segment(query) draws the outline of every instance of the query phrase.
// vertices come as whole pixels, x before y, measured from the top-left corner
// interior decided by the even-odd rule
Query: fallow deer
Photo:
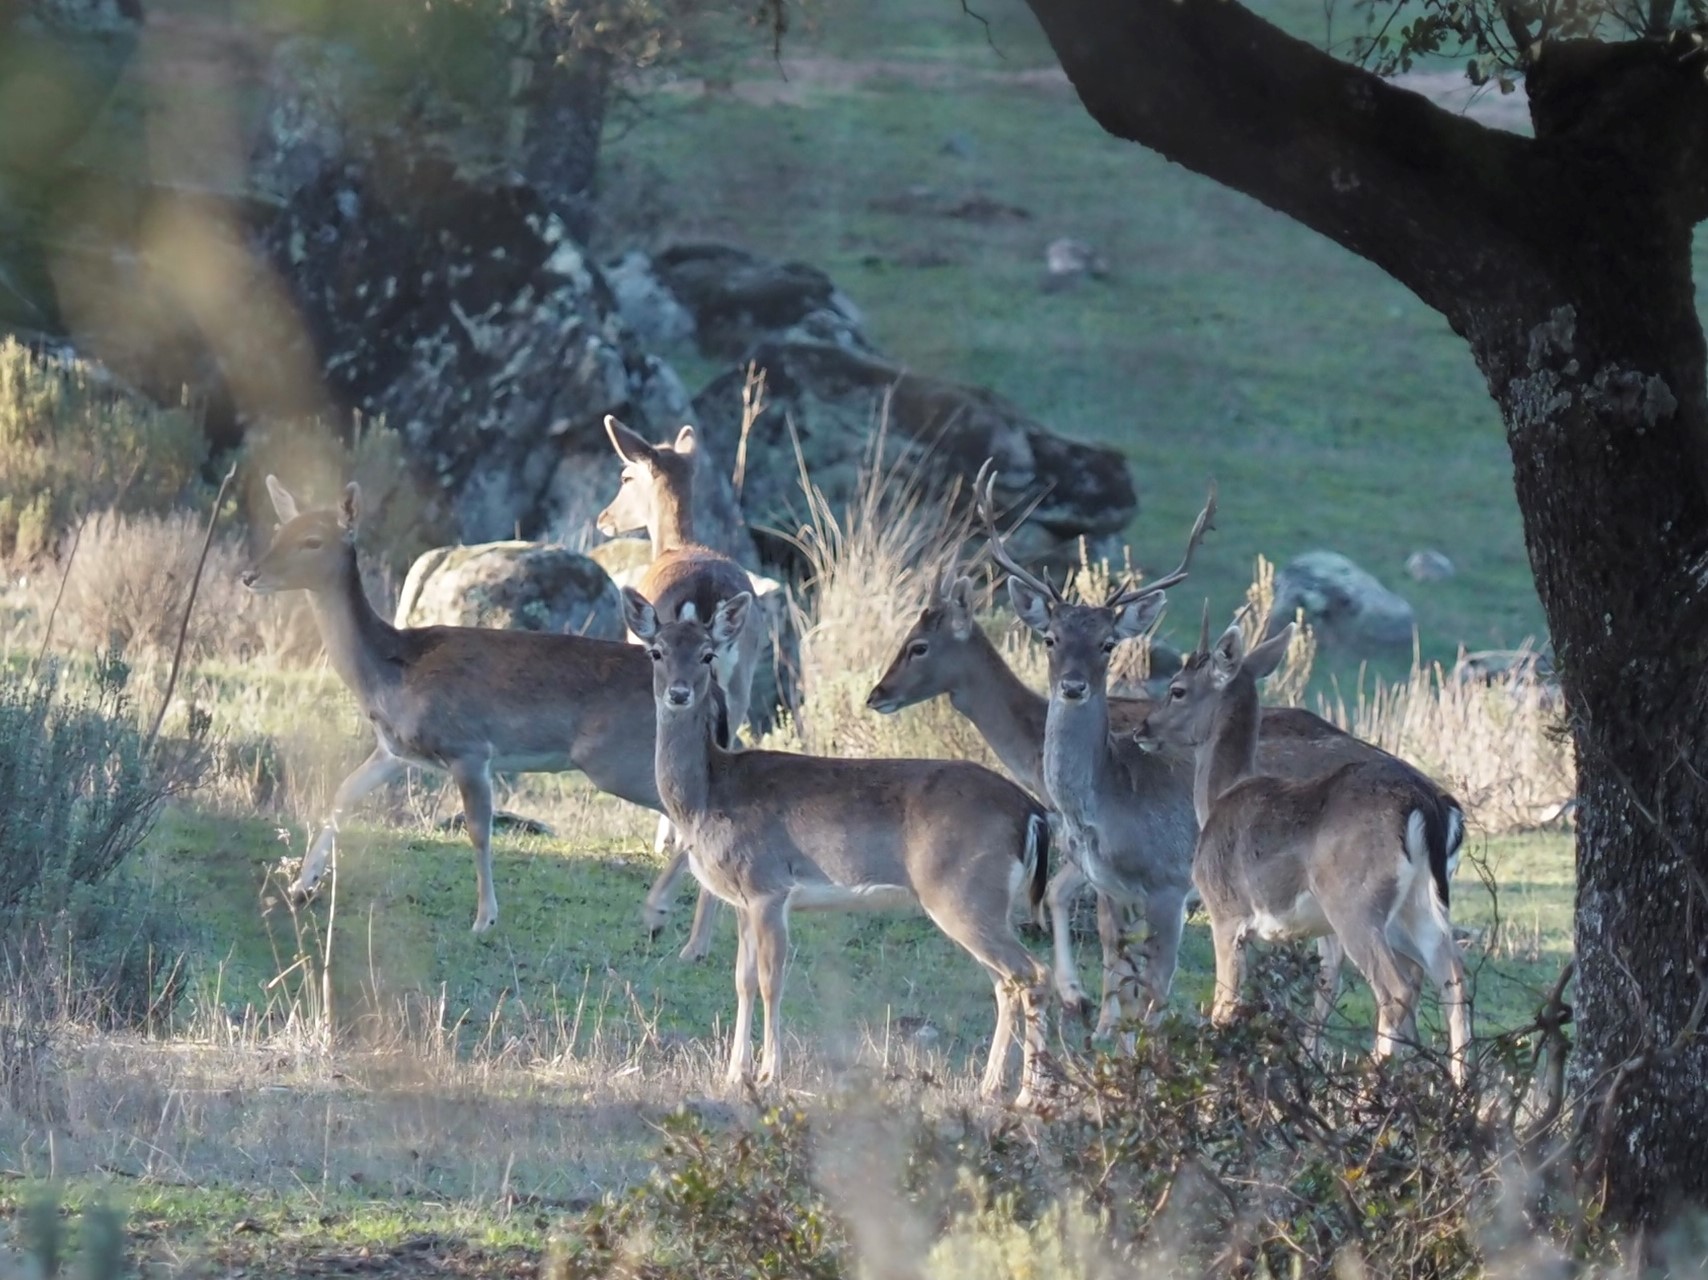
[[[446,771],[459,788],[469,838],[475,849],[478,895],[474,932],[486,932],[498,919],[490,845],[493,771],[552,772],[579,770],[601,791],[661,811],[653,770],[650,663],[633,644],[535,632],[440,626],[397,629],[374,611],[363,590],[356,555],[361,503],[358,485],[348,484],[338,508],[299,512],[295,499],[275,477],[265,480],[281,525],[263,557],[241,576],[246,587],[261,593],[306,589],[332,666],[355,697],[377,736],[375,750],[344,780],[289,892],[303,898],[314,890],[335,847],[339,822],[358,801],[411,765]]]
[[[1011,782],[969,761],[841,759],[756,750],[728,752],[715,743],[708,700],[718,650],[736,641],[750,617],[751,598],[744,593],[724,603],[711,618],[665,621],[641,594],[624,591],[628,626],[649,646],[656,711],[656,775],[666,811],[683,838],[696,879],[738,911],[737,1006],[727,1078],[737,1083],[751,1072],[751,1013],[756,990],[765,1005],[760,1082],[776,1079],[780,1064],[780,1009],[790,910],[917,907],[983,966],[995,984],[997,1026],[980,1086],[987,1096],[1001,1092],[1016,1013],[1023,1023],[1022,1106],[1030,1100],[1044,1054],[1047,972],[1016,938],[1010,917],[1017,894],[1040,900],[1047,877],[1049,829],[1043,807]]]
[[[618,495],[596,518],[598,530],[609,538],[645,529],[653,557],[637,587],[667,621],[690,615],[708,620],[719,605],[737,594],[754,590],[750,577],[733,559],[698,542],[694,517],[694,476],[699,450],[695,428],[685,424],[672,444],[653,445],[609,414],[603,420],[610,441],[623,465]],[[713,668],[727,706],[730,732],[738,735],[748,716],[753,680],[763,638],[759,627],[745,628],[736,647],[720,652]],[[673,889],[685,866],[685,851],[678,846],[649,890],[642,909],[643,924],[655,938],[667,921]],[[701,888],[689,937],[679,956],[697,962],[709,952],[716,913],[716,899]],[[669,819],[659,818],[654,852],[663,853],[672,843]]]
[[[1048,897],[1058,922],[1084,882],[1118,903],[1143,899],[1148,930],[1142,974],[1104,938],[1104,988],[1099,1030],[1105,1033],[1133,1002],[1144,1017],[1165,1006],[1177,961],[1197,829],[1192,794],[1193,766],[1188,752],[1149,752],[1131,740],[1130,730],[1151,704],[1107,696],[1108,660],[1118,642],[1142,634],[1161,609],[1160,591],[1182,578],[1215,509],[1214,490],[1198,520],[1180,570],[1138,591],[1117,585],[1104,605],[1071,604],[1052,584],[1023,570],[1008,554],[995,524],[991,495],[995,477],[982,477],[978,502],[996,562],[1007,571],[1010,598],[1023,622],[1042,635],[1049,652],[1049,697],[1026,691],[970,618],[970,585],[956,592],[963,604],[947,603],[936,630],[938,653],[960,657],[1004,692],[998,699],[965,697],[968,714],[976,708],[990,728],[980,727],[1003,758],[1037,770],[1049,801],[1060,811],[1069,839]],[[1273,708],[1261,712],[1260,759],[1266,772],[1293,778],[1317,777],[1351,761],[1394,758],[1301,709]],[[1338,944],[1331,937],[1322,942],[1316,1014],[1319,1027],[1333,1005],[1341,962]],[[1055,931],[1057,989],[1067,1001],[1078,985],[1070,938],[1059,926]],[[1418,782],[1434,792],[1456,856],[1464,822],[1456,802],[1419,774]],[[1137,1002],[1128,1000],[1133,985],[1141,989]]]
[[[1324,776],[1302,780],[1265,776],[1258,757],[1258,680],[1276,668],[1292,635],[1292,625],[1248,651],[1237,622],[1212,645],[1201,645],[1170,684],[1167,696],[1139,729],[1140,738],[1195,752],[1195,806],[1202,824],[1192,876],[1210,916],[1217,971],[1212,1018],[1222,1024],[1234,1017],[1243,980],[1245,940],[1253,932],[1261,939],[1334,936],[1369,983],[1378,1002],[1377,1057],[1387,1056],[1400,1040],[1415,1040],[1415,1005],[1423,973],[1438,984],[1449,1025],[1453,1079],[1463,1082],[1472,1027],[1463,970],[1449,915],[1449,885],[1458,813],[1445,814],[1438,792],[1409,767],[1391,757],[1351,762]]]

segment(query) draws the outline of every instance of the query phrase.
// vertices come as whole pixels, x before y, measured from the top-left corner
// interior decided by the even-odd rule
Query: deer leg
[[[674,848],[668,861],[649,889],[642,907],[642,921],[650,937],[657,938],[668,918],[672,891],[687,863],[687,850],[678,842],[674,841],[674,828],[667,817],[660,815],[655,836],[655,853],[662,853],[674,843]]]
[[[961,899],[950,909],[922,902],[925,911],[939,929],[969,953],[993,978],[997,1008],[997,1023],[980,1090],[987,1097],[1001,1093],[1011,1044],[1016,995],[1023,1024],[1022,1055],[1022,1084],[1019,1105],[1028,1105],[1046,1053],[1045,1005],[1050,974],[1013,934],[1008,899],[987,909]]]
[[[1125,990],[1139,976],[1125,945],[1126,905],[1099,891],[1096,895],[1096,916],[1102,960],[1102,985],[1099,1015],[1093,1034],[1094,1038],[1103,1039],[1112,1035],[1124,1016]]]
[[[287,891],[292,899],[305,899],[315,888],[334,849],[340,820],[348,809],[375,790],[397,776],[405,767],[405,762],[390,753],[385,747],[377,745],[371,754],[342,781],[335,794],[330,813],[305,859],[296,879]]]
[[[1066,1013],[1079,1016],[1083,1020],[1088,1019],[1090,1003],[1077,975],[1077,967],[1072,945],[1070,920],[1073,900],[1087,881],[1076,857],[1071,856],[1061,860],[1058,870],[1050,880],[1046,892],[1051,918],[1054,961],[1054,977],[1057,993]]]
[[[764,1026],[761,1062],[757,1080],[761,1085],[775,1082],[780,1076],[780,1003],[783,992],[789,937],[787,897],[766,900],[756,908],[754,933],[760,991],[764,1009]]]
[[[1333,1012],[1337,999],[1345,950],[1338,937],[1333,932],[1319,937],[1316,944],[1319,957],[1319,967],[1316,981],[1312,1022],[1307,1041],[1307,1048],[1313,1055],[1318,1052],[1327,1023]]]
[[[688,940],[679,953],[679,958],[692,962],[703,960],[709,953],[718,913],[719,902],[717,897],[700,885],[695,912]]]
[[[1148,897],[1145,910],[1148,932],[1144,948],[1146,963],[1141,980],[1144,995],[1139,1017],[1149,1022],[1160,1016],[1167,1006],[1178,964],[1178,954],[1184,926],[1186,894],[1184,889],[1155,891]]]
[[[492,798],[489,762],[483,760],[476,764],[459,762],[452,765],[451,773],[461,795],[467,832],[476,854],[478,904],[473,929],[476,934],[484,933],[496,923],[498,911],[494,885],[491,848]]]
[[[1226,1026],[1234,1019],[1243,985],[1245,965],[1245,920],[1238,914],[1221,915],[1211,907],[1211,925],[1215,962],[1215,992],[1212,1007],[1212,1022],[1219,1026]]]
[[[1442,1010],[1448,1023],[1451,1054],[1450,1069],[1456,1083],[1464,1084],[1468,1065],[1465,1055],[1471,1041],[1471,1012],[1467,997],[1463,960],[1444,912],[1437,916],[1429,905],[1411,914],[1424,917],[1413,920],[1414,928],[1401,930],[1404,936],[1395,940],[1404,956],[1417,964],[1438,988]]]
[[[755,927],[752,912],[740,909],[737,922],[738,933],[735,978],[737,993],[737,1008],[732,1034],[731,1052],[726,1078],[728,1085],[738,1085],[750,1078],[752,1067],[752,1010],[759,983],[754,938]]]
[[[1378,1022],[1374,1056],[1380,1060],[1393,1052],[1404,1032],[1409,1015],[1413,985],[1404,972],[1380,922],[1381,916],[1342,927],[1331,912],[1328,919],[1334,925],[1347,954],[1371,987],[1377,1004]]]

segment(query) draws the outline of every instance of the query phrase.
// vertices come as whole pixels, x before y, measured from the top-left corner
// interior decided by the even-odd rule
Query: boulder
[[[1085,535],[1092,555],[1119,558],[1118,539],[1136,513],[1137,501],[1125,458],[1112,448],[1066,440],[990,390],[914,374],[880,357],[823,341],[761,343],[752,357],[765,374],[765,408],[753,424],[747,443],[742,505],[768,556],[788,562],[790,545],[766,528],[792,535],[803,522],[805,506],[796,459],[797,439],[811,481],[839,511],[857,497],[862,475],[874,461],[874,441],[882,442],[881,466],[918,477],[928,498],[956,488],[964,501],[986,457],[996,459],[998,508],[1033,511],[1010,545],[1022,559],[1077,555],[1076,540]],[[702,434],[722,456],[733,457],[741,444],[743,373],[738,368],[714,381],[694,401]]]
[[[350,114],[356,97],[372,74],[358,54],[346,46],[305,36],[285,38],[274,50],[263,78],[255,131],[249,155],[249,181],[257,191],[277,199],[286,199],[345,159],[351,140]]]
[[[410,627],[441,625],[488,627],[584,635],[605,640],[625,637],[620,595],[609,575],[593,559],[557,545],[514,541],[437,548],[419,557],[409,569],[397,608],[395,626]]]
[[[857,351],[871,350],[861,330],[862,315],[824,272],[802,263],[776,261],[732,246],[717,244],[683,244],[663,250],[651,263],[656,280],[692,317],[697,345],[704,356],[745,362],[756,344],[788,337],[805,337]]]
[[[633,249],[604,267],[604,273],[613,293],[619,313],[639,341],[650,347],[667,347],[685,341],[695,335],[695,317],[659,279],[647,254]]]
[[[1271,632],[1293,619],[1300,609],[1322,643],[1354,652],[1367,652],[1411,646],[1416,622],[1410,604],[1344,555],[1320,549],[1297,556],[1277,573],[1275,583],[1275,602],[1269,625]]]
[[[1432,549],[1421,549],[1412,553],[1405,562],[1405,569],[1409,577],[1418,582],[1433,582],[1447,580],[1455,575],[1456,569],[1450,558],[1440,551]]]
[[[465,543],[511,537],[579,541],[616,487],[619,469],[601,423],[608,412],[657,439],[694,420],[687,390],[667,363],[645,350],[621,319],[604,277],[526,183],[480,181],[462,174],[447,158],[375,143],[367,159],[346,159],[298,186],[260,237],[267,255],[289,286],[305,325],[295,342],[310,350],[281,352],[281,359],[310,357],[339,407],[383,418],[402,436],[411,465],[448,503],[452,525]],[[704,538],[748,564],[755,560],[725,475],[707,467],[699,489],[709,515]]]

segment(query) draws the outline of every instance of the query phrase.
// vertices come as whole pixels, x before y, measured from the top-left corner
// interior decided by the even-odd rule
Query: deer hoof
[[[702,961],[706,958],[709,948],[690,941],[679,952],[679,959],[691,963],[697,963]]]
[[[294,905],[302,905],[309,901],[315,894],[318,888],[318,882],[306,883],[299,879],[291,884],[286,891],[287,898]]]

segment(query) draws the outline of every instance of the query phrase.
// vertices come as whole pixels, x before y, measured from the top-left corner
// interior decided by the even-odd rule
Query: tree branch
[[[1467,235],[1481,219],[1490,233],[1513,225],[1510,207],[1519,193],[1510,180],[1534,143],[1443,110],[1425,99],[1284,33],[1232,0],[1028,0],[1084,105],[1101,127],[1271,206],[1375,263],[1447,315],[1489,288],[1487,266]]]

